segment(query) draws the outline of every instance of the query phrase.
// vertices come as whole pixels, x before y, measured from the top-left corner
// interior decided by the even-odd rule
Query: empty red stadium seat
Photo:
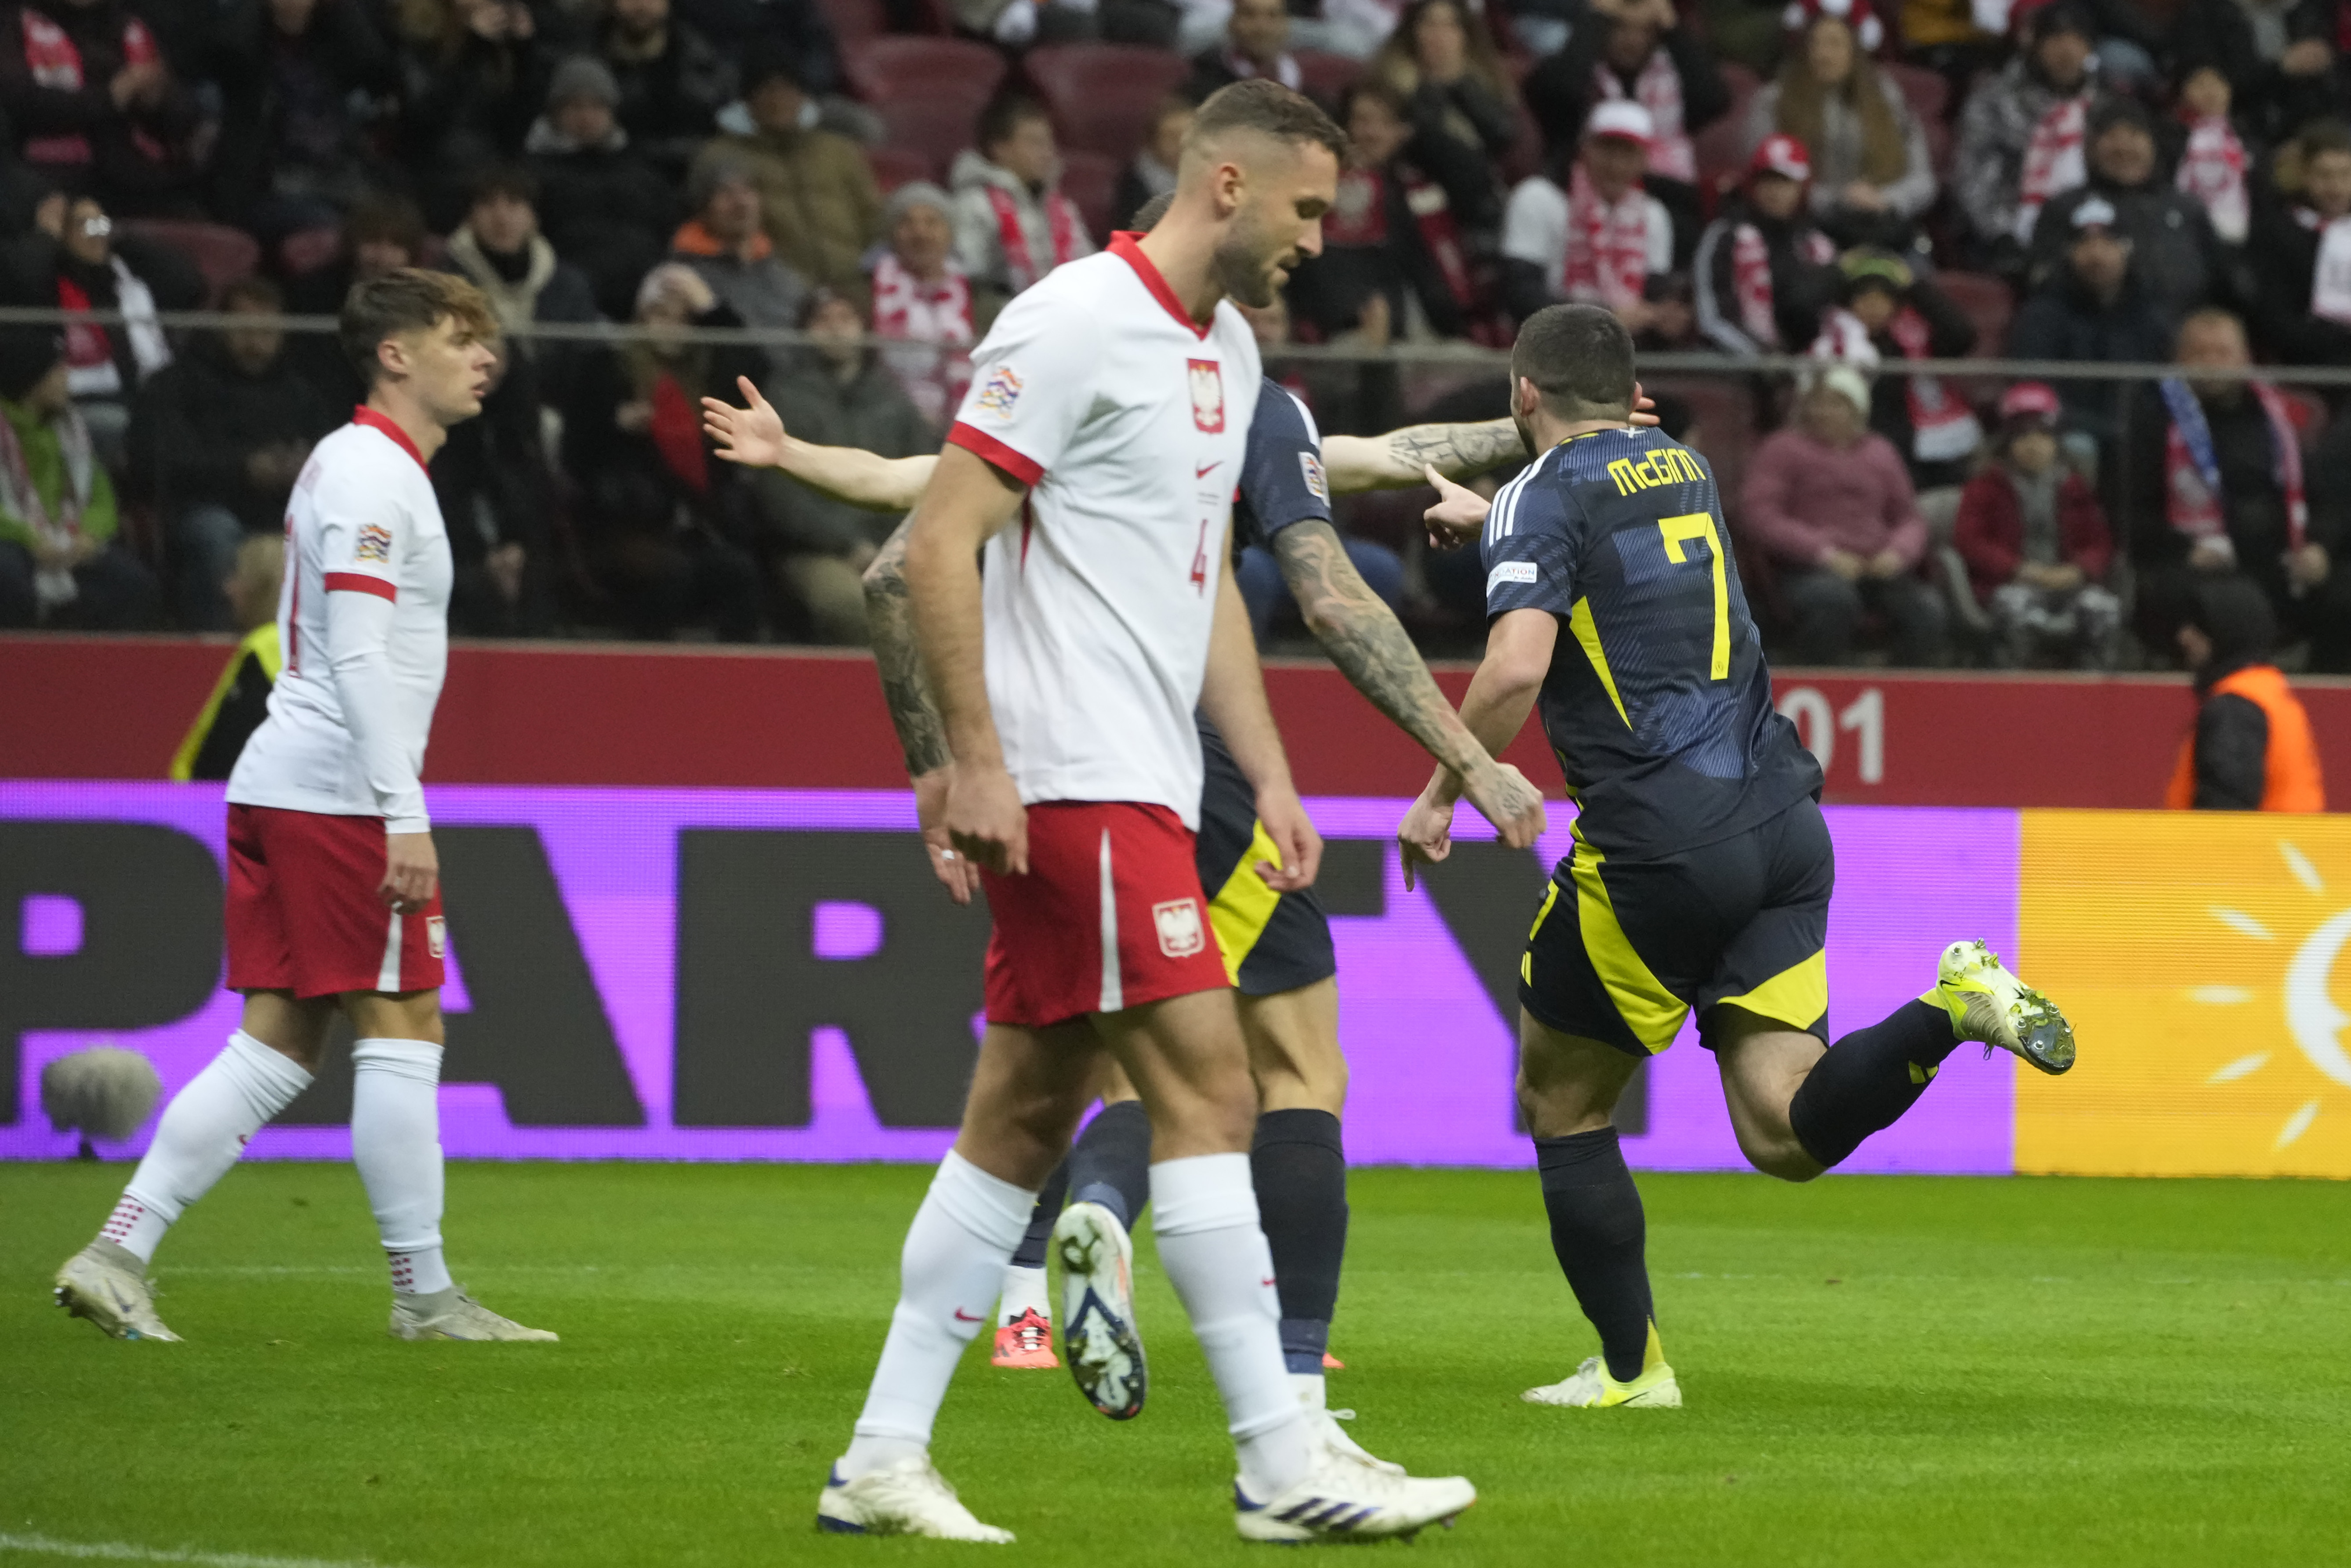
[[[1040,47],[1030,50],[1024,60],[1026,73],[1051,110],[1062,145],[1106,155],[1121,165],[1132,158],[1145,134],[1152,111],[1162,99],[1181,86],[1190,73],[1189,62],[1173,51],[1122,45],[1080,44]]]
[[[279,243],[277,256],[279,267],[287,277],[297,277],[322,269],[338,260],[342,251],[342,231],[334,227],[318,227],[298,230],[286,235]]]
[[[876,147],[864,150],[867,162],[878,185],[885,193],[911,182],[938,179],[938,172],[928,155],[919,151],[897,147]]]
[[[967,39],[882,35],[843,47],[844,68],[852,87],[885,122],[885,146],[923,155],[934,171],[945,171],[957,152],[971,145],[977,116],[1002,81],[1006,68],[1002,56],[988,47]]]
[[[1099,245],[1107,239],[1111,220],[1111,212],[1121,166],[1105,155],[1072,148],[1062,152],[1063,166],[1060,188],[1081,211],[1089,234]]]
[[[256,270],[262,255],[257,242],[241,230],[202,221],[129,219],[122,221],[125,232],[178,249],[193,261],[204,277],[209,298],[215,298],[226,285],[251,277]]]
[[[2006,334],[2014,312],[2014,300],[2007,284],[1993,275],[1946,270],[1935,275],[1934,281],[1977,327],[1977,341],[1971,352],[1974,357],[1998,357],[2004,348]]]
[[[1899,88],[1913,111],[1922,121],[1931,125],[1944,120],[1949,104],[1949,89],[1948,78],[1938,72],[1925,68],[1888,61],[1880,61],[1876,68]]]
[[[1313,50],[1299,50],[1294,54],[1301,69],[1301,88],[1308,95],[1329,106],[1335,106],[1338,97],[1364,69],[1363,62],[1342,54]]]

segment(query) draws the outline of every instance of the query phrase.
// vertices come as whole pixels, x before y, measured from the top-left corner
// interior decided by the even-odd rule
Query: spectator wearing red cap
[[[1572,146],[1596,100],[1628,99],[1648,109],[1654,126],[1647,172],[1652,191],[1695,231],[1700,214],[1694,134],[1730,111],[1731,94],[1707,47],[1681,21],[1672,0],[1596,0],[1589,21],[1574,28],[1564,47],[1538,66],[1523,82],[1523,97],[1551,147]]]
[[[1941,663],[1948,614],[1942,599],[1917,573],[1929,537],[1901,456],[1884,438],[1866,429],[1869,392],[1858,371],[1837,365],[1821,373],[1798,401],[1794,422],[1763,440],[1751,457],[1743,486],[1740,522],[1774,561],[1795,622],[1793,653],[1798,663],[1833,664],[1847,660],[1865,616],[1874,610],[1889,627],[1898,664],[1926,666]]]
[[[1819,0],[1818,5],[1792,5],[1789,17],[1801,25],[1800,46],[1788,51],[1776,79],[1757,93],[1750,107],[1745,136],[1750,151],[1775,132],[1796,137],[1810,152],[1813,176],[1808,198],[1816,221],[1842,245],[1876,244],[1905,249],[1912,239],[1917,220],[1934,202],[1938,187],[1923,128],[1897,86],[1876,68],[1868,55],[1877,19],[1847,0]]]
[[[1802,195],[1812,174],[1807,152],[1801,140],[1777,133],[1760,142],[1751,159],[1742,194],[1703,233],[1692,268],[1697,321],[1703,335],[1725,351],[1746,354],[1797,350],[1814,340],[1822,312],[1835,301],[1842,284],[1834,244],[1811,218]]]
[[[2351,365],[2351,131],[2336,121],[2322,121],[2306,128],[2297,141],[2302,174],[2299,200],[2273,194],[2260,209],[2251,254],[2258,279],[2255,332],[2265,349],[2291,363]]]
[[[1512,191],[1504,217],[1502,245],[1505,299],[1520,320],[1549,304],[1564,302],[1601,304],[1612,310],[1635,335],[1650,328],[1654,312],[1646,298],[1650,279],[1671,272],[1675,256],[1675,230],[1667,208],[1643,187],[1653,126],[1647,110],[1629,99],[1608,99],[1595,106],[1583,132],[1580,155],[1567,172],[1565,185],[1545,173],[1524,180]]]
[[[2042,206],[2085,178],[2085,149],[2089,112],[2105,96],[2092,70],[2096,25],[2075,0],[2057,0],[2031,12],[2025,47],[1994,78],[1970,94],[1960,116],[1954,168],[1954,194],[1964,224],[1964,254],[1971,264],[2020,278],[2025,268],[2025,246]]]
[[[2010,388],[1999,403],[2000,423],[1986,463],[1961,492],[1953,541],[1967,568],[1972,590],[1993,621],[1998,657],[2011,667],[2029,667],[2051,661],[2090,669],[2112,668],[2121,632],[2121,601],[2100,584],[2114,556],[2112,539],[2103,510],[2088,483],[2060,460],[2058,428],[2062,405],[2053,389],[2043,382],[2022,382]]]

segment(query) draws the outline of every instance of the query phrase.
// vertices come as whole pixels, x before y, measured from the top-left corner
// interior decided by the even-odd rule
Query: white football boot
[[[1521,1396],[1526,1403],[1560,1406],[1598,1408],[1629,1407],[1681,1408],[1683,1400],[1673,1369],[1660,1360],[1644,1370],[1634,1381],[1619,1383],[1609,1375],[1603,1358],[1594,1355],[1584,1360],[1572,1375],[1558,1383],[1529,1389]]]
[[[556,1333],[526,1327],[485,1308],[454,1286],[447,1290],[428,1295],[396,1295],[388,1331],[392,1336],[407,1341],[445,1340],[474,1341],[559,1342]]]
[[[1080,1389],[1098,1410],[1113,1420],[1128,1420],[1141,1412],[1147,1392],[1147,1368],[1134,1311],[1131,1237],[1110,1208],[1094,1202],[1078,1202],[1067,1206],[1053,1228],[1050,1253],[1062,1265],[1063,1354]]]
[[[1985,1043],[1987,1056],[1993,1046],[2011,1052],[2044,1073],[2057,1075],[2071,1070],[2077,1051],[2072,1027],[2051,999],[2022,983],[1981,940],[1953,942],[1941,954],[1937,987],[1920,999],[1945,1008],[1959,1038]]]
[[[115,1242],[99,1239],[67,1261],[55,1277],[54,1300],[71,1315],[88,1320],[110,1336],[128,1340],[150,1340],[178,1343],[181,1339],[162,1322],[153,1306],[152,1291],[139,1256]]]
[[[1403,1466],[1377,1458],[1354,1441],[1340,1424],[1356,1418],[1353,1409],[1328,1408],[1324,1379],[1321,1375],[1292,1375],[1291,1382],[1318,1442],[1332,1454],[1396,1477],[1406,1474]]]
[[[1372,1468],[1324,1449],[1308,1476],[1284,1492],[1262,1501],[1252,1500],[1240,1481],[1235,1484],[1236,1524],[1240,1537],[1256,1542],[1293,1543],[1409,1537],[1431,1523],[1447,1523],[1477,1500],[1476,1489],[1464,1478],[1421,1479]]]
[[[836,1469],[820,1497],[817,1524],[824,1531],[881,1535],[914,1535],[945,1540],[1001,1544],[1014,1542],[1012,1532],[982,1522],[974,1516],[925,1457],[908,1459],[850,1481],[841,1480]]]

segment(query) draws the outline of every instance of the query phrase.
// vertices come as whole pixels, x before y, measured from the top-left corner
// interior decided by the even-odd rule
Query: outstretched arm
[[[1425,484],[1423,469],[1432,466],[1451,479],[1472,476],[1527,454],[1514,422],[1506,418],[1473,423],[1435,423],[1408,426],[1375,437],[1329,435],[1323,439],[1323,458],[1332,489],[1339,494]]]
[[[1514,768],[1496,763],[1456,716],[1394,612],[1363,581],[1330,522],[1310,518],[1274,532],[1269,546],[1310,630],[1350,683],[1432,755],[1512,847],[1524,847],[1539,837],[1546,822],[1539,791]]]
[[[1558,632],[1558,618],[1545,610],[1521,609],[1500,615],[1490,624],[1486,652],[1463,702],[1459,718],[1478,743],[1494,754],[1505,750],[1523,727],[1550,667]],[[1458,788],[1453,775],[1439,768],[1398,831],[1408,888],[1416,864],[1441,862],[1449,853],[1451,816]]]
[[[738,386],[747,404],[737,409],[714,397],[703,399],[705,427],[722,459],[747,466],[775,468],[834,499],[868,510],[905,511],[914,507],[939,461],[930,455],[892,459],[861,448],[818,445],[793,438],[784,429],[779,416],[747,377],[737,377]]]

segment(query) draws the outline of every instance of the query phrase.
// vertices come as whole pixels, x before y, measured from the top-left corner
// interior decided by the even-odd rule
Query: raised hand
[[[713,397],[702,399],[705,433],[716,445],[716,456],[746,466],[770,467],[781,465],[788,438],[779,416],[747,376],[737,376],[738,386],[748,405],[738,409]]]
[[[1424,467],[1425,477],[1438,493],[1439,500],[1424,513],[1430,547],[1442,551],[1473,542],[1483,529],[1491,504],[1468,488],[1447,478],[1431,465]]]

